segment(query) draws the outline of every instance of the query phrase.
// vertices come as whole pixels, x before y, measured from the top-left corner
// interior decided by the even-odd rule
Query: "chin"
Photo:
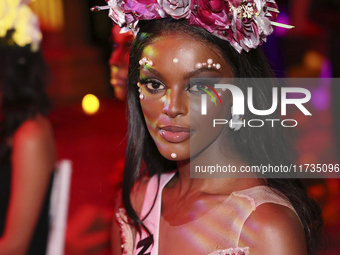
[[[169,160],[174,161],[181,161],[190,159],[190,148],[189,139],[188,142],[178,143],[161,143],[161,144],[156,142],[156,145],[158,149],[162,156]],[[177,155],[176,156],[176,157],[173,156]]]

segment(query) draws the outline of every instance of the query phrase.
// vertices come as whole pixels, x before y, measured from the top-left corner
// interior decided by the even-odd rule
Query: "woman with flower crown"
[[[265,164],[276,165],[288,165],[294,162],[294,158],[281,126],[257,128],[251,128],[236,124],[216,126],[213,132],[211,126],[214,119],[240,120],[255,117],[248,109],[242,117],[232,110],[236,100],[230,91],[209,83],[210,79],[221,81],[239,78],[265,78],[273,75],[259,47],[273,31],[273,26],[291,27],[274,21],[278,12],[275,0],[212,0],[208,1],[198,0],[110,0],[107,7],[95,7],[96,10],[110,8],[110,17],[122,28],[122,32],[131,30],[136,36],[130,53],[128,87],[129,133],[121,201],[117,201],[112,240],[113,254],[223,254],[227,255],[256,254],[316,254],[322,225],[321,212],[317,204],[309,197],[298,179],[259,178],[255,173],[243,178],[232,174],[225,178],[190,178],[191,165],[216,165],[237,167]],[[271,105],[272,83],[253,84],[253,103],[257,109],[269,109]],[[203,95],[216,95],[210,101],[206,101],[207,114],[201,114]],[[235,89],[246,93],[249,84],[242,82]],[[270,119],[280,119],[279,112],[273,112]],[[191,82],[198,79],[204,82]]]
[[[46,68],[41,51],[39,49],[42,36],[39,27],[38,20],[24,1],[0,0],[0,80],[1,95],[0,150],[0,255],[22,255],[26,254],[39,255],[45,255],[49,228],[49,203],[52,175],[54,168],[56,156],[53,131],[50,123],[45,116],[49,108],[49,101],[44,90],[46,83],[44,76]]]

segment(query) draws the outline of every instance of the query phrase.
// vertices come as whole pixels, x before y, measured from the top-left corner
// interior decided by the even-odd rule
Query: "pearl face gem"
[[[196,70],[197,69],[207,66],[209,68],[213,68],[217,69],[217,70],[221,68],[221,65],[218,63],[214,63],[212,59],[210,58],[206,61],[208,62],[197,63],[195,66]]]
[[[178,58],[174,58],[173,61],[173,63],[177,64],[179,61],[179,59]]]
[[[145,57],[143,58],[139,61],[139,65],[143,66],[144,65],[154,66],[153,65],[153,61],[148,59]]]
[[[177,159],[177,154],[175,153],[171,153],[171,158],[175,159],[176,157]]]
[[[141,100],[145,99],[145,95],[142,94],[142,92],[141,83],[139,82],[138,81],[137,85],[139,89],[138,90],[139,94],[140,93],[139,97]]]

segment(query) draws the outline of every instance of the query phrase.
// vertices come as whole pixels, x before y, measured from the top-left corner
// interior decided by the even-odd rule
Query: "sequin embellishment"
[[[223,250],[218,250],[211,253],[208,255],[249,255],[249,247],[242,248],[238,247],[239,248],[231,248]]]

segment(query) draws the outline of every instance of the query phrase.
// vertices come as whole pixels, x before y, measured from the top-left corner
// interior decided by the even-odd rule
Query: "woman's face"
[[[213,78],[232,77],[231,69],[219,52],[211,46],[187,36],[170,35],[158,38],[143,50],[142,57],[147,60],[146,64],[142,64],[140,70],[140,92],[144,95],[144,99],[139,99],[148,129],[160,153],[166,158],[172,160],[185,160],[190,158],[190,146],[192,156],[208,148],[218,140],[216,140],[225,125],[218,125],[213,130],[213,119],[230,119],[231,95],[229,91],[216,90],[220,95],[223,106],[218,102],[216,107],[207,94],[207,115],[201,115],[201,96],[204,92],[199,88],[209,89],[203,85],[190,84],[190,78]],[[209,68],[204,64],[209,59],[213,60],[213,65]]]
[[[133,37],[132,33],[120,33],[120,28],[118,25],[114,25],[112,31],[112,36],[113,42],[116,46],[113,51],[109,60],[111,75],[110,83],[114,88],[114,93],[116,98],[122,101],[126,100],[127,86],[128,67],[129,53]]]

